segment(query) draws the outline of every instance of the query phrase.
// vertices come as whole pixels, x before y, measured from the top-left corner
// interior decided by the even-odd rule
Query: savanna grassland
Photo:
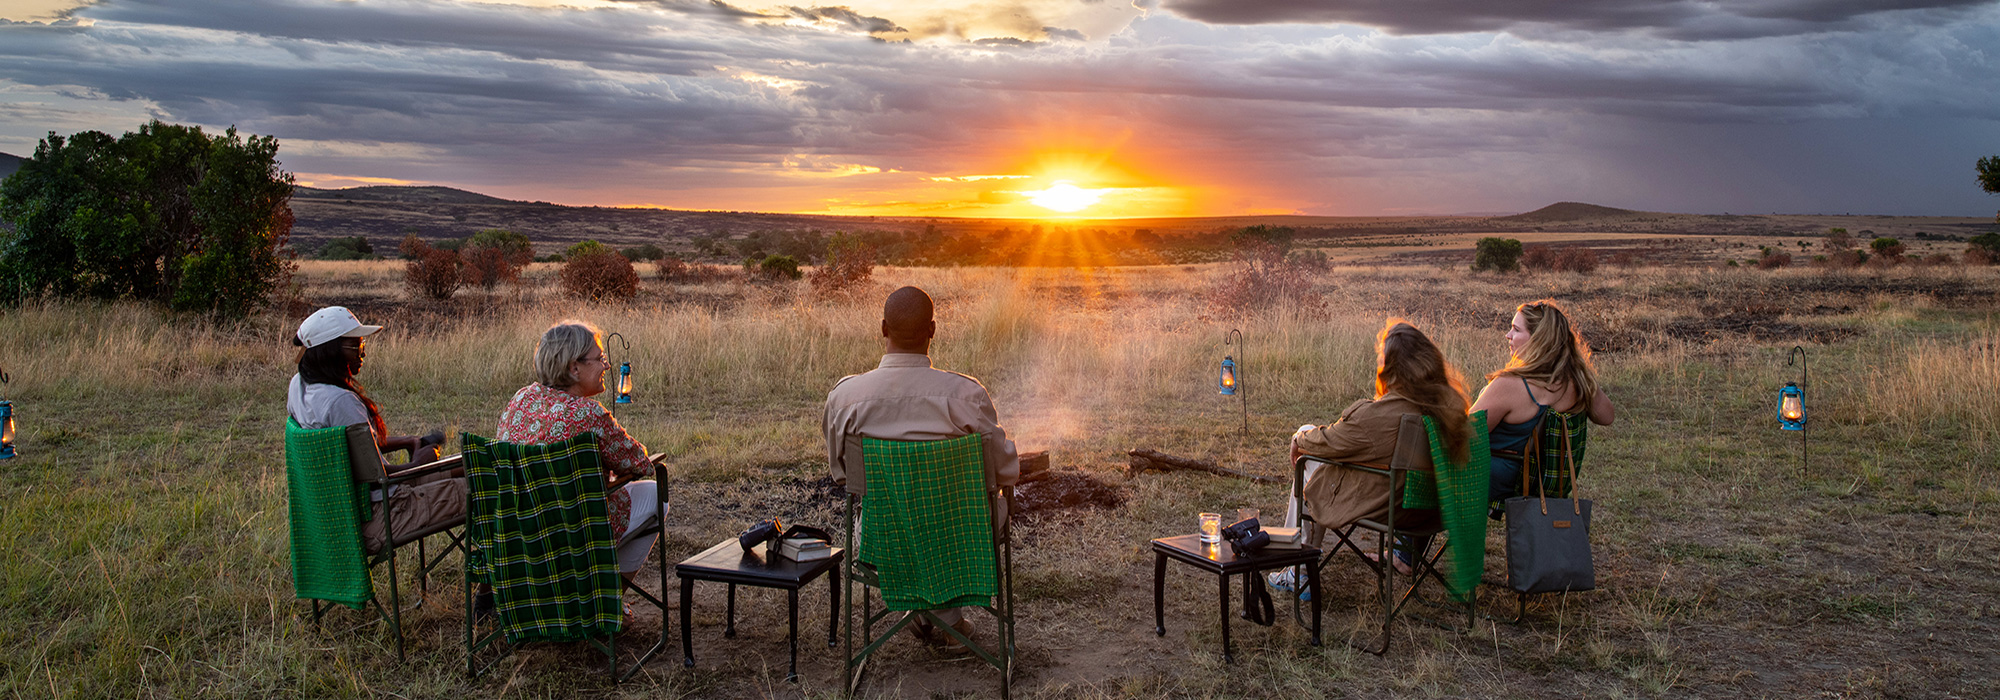
[[[920,284],[939,301],[936,364],[982,378],[1022,450],[1049,449],[1056,470],[1107,485],[1116,507],[1042,509],[1021,518],[1016,561],[1021,661],[1016,690],[1026,697],[1996,697],[2000,685],[2000,278],[1991,266],[1885,270],[1601,268],[1596,274],[1477,275],[1438,267],[1338,267],[1311,280],[1322,301],[1224,313],[1207,301],[1223,267],[877,269],[872,284],[846,297],[820,298],[805,283],[668,284],[650,275],[634,301],[594,305],[557,296],[551,266],[535,265],[522,283],[439,303],[410,301],[400,289],[400,262],[303,263],[305,307],[339,303],[388,328],[373,341],[361,378],[396,432],[489,433],[509,395],[532,377],[527,364],[539,332],[558,318],[585,318],[632,341],[610,354],[635,366],[637,401],[619,417],[651,450],[667,452],[675,503],[662,550],[672,564],[768,516],[837,528],[840,502],[827,487],[818,418],[827,388],[877,362],[879,301],[894,285]],[[187,321],[144,306],[48,302],[0,310],[0,358],[19,417],[21,457],[0,464],[0,689],[9,697],[818,697],[837,693],[837,653],[812,642],[828,611],[820,583],[802,595],[801,685],[785,684],[783,594],[745,589],[735,639],[722,638],[722,587],[696,588],[696,668],[683,670],[673,650],[624,686],[610,687],[579,647],[530,649],[476,682],[462,676],[462,597],[450,574],[413,616],[411,660],[399,665],[383,627],[345,610],[316,629],[291,591],[281,433],[295,319],[275,313],[233,326]],[[1262,474],[1286,474],[1284,439],[1301,422],[1323,422],[1371,390],[1372,338],[1386,316],[1405,316],[1434,336],[1474,384],[1506,359],[1501,334],[1515,304],[1547,296],[1564,302],[1592,342],[1619,420],[1593,432],[1580,493],[1598,502],[1594,539],[1600,590],[1537,602],[1519,627],[1483,621],[1469,634],[1404,623],[1388,659],[1350,649],[1347,639],[1368,633],[1369,578],[1349,559],[1328,567],[1327,645],[1312,648],[1298,627],[1234,625],[1238,664],[1221,663],[1210,580],[1170,567],[1166,637],[1151,630],[1148,539],[1189,531],[1196,512],[1250,506],[1281,513],[1285,488],[1198,473],[1125,475],[1123,450],[1145,446]],[[867,692],[916,698],[993,695],[994,673],[901,639],[884,651]],[[1792,345],[1810,354],[1811,463],[1802,470],[1796,433],[1780,433],[1772,416]],[[1241,436],[1239,405],[1213,388],[1225,332],[1241,328],[1251,437]],[[642,607],[623,648],[656,639],[662,621]],[[1511,613],[1512,595],[1483,588],[1487,613]],[[1501,561],[1498,532],[1489,536],[1489,578]]]

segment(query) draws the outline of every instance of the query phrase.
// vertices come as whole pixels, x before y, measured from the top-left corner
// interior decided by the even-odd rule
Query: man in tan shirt
[[[933,368],[928,353],[935,330],[932,299],[919,288],[907,286],[894,291],[885,302],[881,331],[885,339],[886,353],[875,370],[841,379],[827,396],[823,423],[832,479],[858,497],[866,496],[862,438],[909,441],[949,439],[975,433],[982,435],[984,464],[990,483],[997,487],[1016,485],[1020,472],[1015,446],[998,423],[996,411],[984,386],[969,376]],[[939,617],[967,634],[971,630],[958,609],[938,612]],[[1005,500],[995,499],[992,511],[997,524],[1004,528],[1008,511]],[[918,635],[934,640],[940,636],[917,629]]]

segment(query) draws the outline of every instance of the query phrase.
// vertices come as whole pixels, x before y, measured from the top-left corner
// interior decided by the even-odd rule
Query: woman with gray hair
[[[605,376],[610,367],[603,350],[602,333],[594,326],[584,321],[564,320],[549,328],[542,336],[533,360],[538,380],[517,391],[500,417],[496,439],[521,444],[547,444],[563,441],[587,431],[597,433],[599,456],[605,471],[609,518],[618,546],[619,570],[628,576],[637,571],[651,549],[655,535],[626,541],[626,533],[657,514],[657,481],[641,480],[654,474],[645,447],[631,437],[601,403],[591,398],[605,390]]]

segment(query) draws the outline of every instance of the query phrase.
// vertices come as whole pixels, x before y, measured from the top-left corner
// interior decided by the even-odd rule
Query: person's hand
[[[443,446],[446,442],[446,437],[442,430],[434,430],[418,439],[418,449],[432,445]]]

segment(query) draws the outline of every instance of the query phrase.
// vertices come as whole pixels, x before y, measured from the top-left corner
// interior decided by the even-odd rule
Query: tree
[[[1898,239],[1891,237],[1877,237],[1870,242],[1870,248],[1878,258],[1892,262],[1900,260],[1902,255],[1906,252],[1906,248]]]
[[[41,294],[164,301],[178,309],[239,318],[263,303],[293,269],[284,245],[291,229],[291,176],[278,168],[275,137],[241,136],[232,128],[218,136],[206,135],[200,128],[153,121],[115,140],[103,132],[87,131],[65,138],[51,132],[16,174],[0,184],[0,217],[14,224],[14,231],[0,239],[0,301]]]
[[[432,246],[413,235],[405,237],[400,246],[403,255],[408,261],[405,272],[405,286],[412,296],[421,296],[440,301],[449,300],[463,284],[462,261],[457,251]]]
[[[2000,194],[2000,156],[1990,156],[1978,160],[1976,166],[1979,184],[1984,191],[1993,194]]]
[[[533,260],[532,244],[524,234],[500,229],[485,229],[466,239],[458,251],[464,265],[465,283],[478,285],[491,292],[501,281],[514,282],[519,280],[519,270]]]
[[[567,247],[562,254],[565,260],[573,260],[579,257],[600,252],[611,252],[610,248],[594,240],[584,240]]]
[[[1481,238],[1476,245],[1475,259],[1471,269],[1480,271],[1489,270],[1508,272],[1519,269],[1523,246],[1519,240],[1495,237]]]
[[[660,260],[666,256],[666,252],[655,244],[644,244],[644,245],[622,249],[619,252],[630,260],[636,262]]]
[[[638,276],[629,259],[603,246],[598,246],[598,250],[570,256],[559,274],[559,279],[568,295],[596,300],[633,297],[637,294]]]

